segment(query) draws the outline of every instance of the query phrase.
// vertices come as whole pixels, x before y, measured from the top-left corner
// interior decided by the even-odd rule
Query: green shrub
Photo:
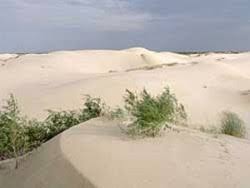
[[[17,102],[13,95],[10,95],[10,98],[6,101],[6,105],[2,107],[2,109],[0,112],[0,155],[2,159],[14,157],[16,160],[16,169],[18,166],[18,156],[24,154],[28,149],[29,148],[28,143],[28,139],[25,133],[25,131],[26,119],[20,115],[20,112],[18,107]]]
[[[40,122],[35,119],[31,120],[29,120],[26,127],[25,128],[25,133],[28,139],[28,141],[29,151],[34,150],[32,149],[36,148],[46,141],[48,136],[47,128],[44,123],[45,122]]]
[[[101,115],[104,107],[104,105],[99,98],[92,98],[89,96],[87,96],[84,106],[81,110],[69,111],[55,111],[49,110],[47,118],[41,122],[35,119],[29,120],[21,115],[18,107],[17,102],[13,95],[11,94],[9,99],[6,101],[6,105],[2,107],[2,109],[0,112],[0,160],[14,157],[16,160],[16,169],[18,165],[18,156],[22,155],[32,150],[67,129],[73,126],[93,118],[97,117]]]
[[[79,118],[81,122],[83,122],[92,118],[99,117],[103,111],[105,106],[105,104],[101,102],[101,99],[99,98],[93,98],[88,95],[86,95],[86,99],[84,104],[84,108],[80,111]]]
[[[222,114],[221,123],[221,131],[224,135],[225,134],[233,136],[242,138],[245,137],[246,131],[246,129],[243,120],[241,120],[237,114],[232,112],[225,112]]]
[[[93,118],[98,117],[100,116],[103,110],[103,105],[105,104],[102,104],[101,99],[97,98],[93,98],[88,95],[85,101],[84,106],[81,110],[77,111],[78,110],[66,111],[54,111],[50,110],[48,111],[48,115],[44,123],[47,130],[46,140],[48,140],[71,127],[79,124]]]
[[[48,140],[62,132],[71,127],[80,123],[78,115],[78,113],[74,111],[55,111],[49,110],[48,113],[48,115],[44,123],[45,126],[47,130],[46,136],[46,140]]]
[[[138,95],[126,89],[127,94],[125,97],[125,108],[135,119],[131,126],[130,125],[129,133],[133,135],[151,136],[155,136],[159,134],[162,129],[165,128],[167,122],[168,123],[175,122],[181,119],[186,119],[187,116],[183,105],[179,104],[175,96],[171,94],[169,88],[165,88],[165,90],[159,95],[155,97],[151,96],[145,89]]]

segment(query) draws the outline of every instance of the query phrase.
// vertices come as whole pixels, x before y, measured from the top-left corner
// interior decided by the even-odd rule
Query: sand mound
[[[45,69],[56,69],[56,71],[62,73],[66,72],[93,73],[106,73],[112,71],[124,71],[128,69],[136,68],[151,64],[157,64],[166,63],[173,60],[168,60],[168,57],[163,58],[156,53],[145,49],[141,49],[133,50],[129,50],[115,51],[108,50],[72,51],[64,51],[54,52],[47,54],[28,54],[15,58],[10,58],[11,55],[3,55],[2,59],[8,60],[8,68],[5,68],[9,71],[15,71],[12,69],[23,69],[26,65],[26,71],[31,71]]]
[[[132,48],[125,50],[126,51],[135,53],[141,56],[141,57],[148,65],[171,64],[175,63],[178,64],[187,63],[192,60],[191,59],[190,57],[186,55],[182,55],[174,53],[168,52],[155,52],[142,48]]]
[[[45,61],[42,56],[48,58],[51,54],[46,55],[26,55],[13,61],[11,66],[0,69],[0,76],[1,88],[0,99],[6,98],[10,92],[14,93],[17,97],[24,112],[28,115],[34,117],[44,117],[46,109],[70,109],[79,108],[84,94],[89,94],[104,99],[107,104],[113,106],[122,105],[125,89],[136,90],[141,90],[145,88],[155,94],[161,92],[164,87],[168,85],[180,101],[184,104],[189,115],[190,126],[198,127],[201,126],[217,126],[220,113],[225,110],[230,110],[239,114],[246,121],[247,125],[250,124],[250,107],[249,105],[250,95],[245,93],[250,89],[250,81],[248,71],[250,65],[247,60],[238,62],[235,58],[233,62],[226,62],[228,58],[219,61],[211,57],[209,62],[207,59],[209,55],[204,57],[204,62],[200,56],[197,62],[195,58],[190,61],[192,62],[196,61],[196,64],[188,63],[183,66],[179,65],[169,67],[145,70],[144,69],[127,72],[126,71],[110,73],[83,73],[79,70],[85,66],[81,67],[81,63],[73,61],[59,65],[61,61],[54,62],[53,60]],[[113,64],[124,61],[124,64],[132,63],[127,59],[122,59],[125,53],[127,58],[131,52],[119,51],[85,51],[81,52],[61,52],[51,53],[59,57],[64,56],[70,57],[69,53],[84,54],[85,58],[80,60],[85,62],[88,56],[94,58],[96,53],[100,55],[107,56],[111,53],[117,54],[121,59],[113,59]],[[37,63],[26,62],[20,63],[14,62],[30,56],[35,56],[42,64],[47,63],[49,67],[37,68],[32,67]],[[65,64],[72,65],[70,70]],[[74,63],[79,63],[79,66],[72,66]],[[238,54],[239,58],[246,55]],[[134,57],[136,56],[133,52],[130,56]],[[227,58],[227,53],[222,55]],[[149,53],[146,57],[150,57]]]
[[[40,147],[38,150],[33,152],[33,154],[24,159],[21,164],[17,170],[0,170],[0,187],[10,188],[14,188],[18,187],[23,188],[36,188],[38,187],[43,188],[47,188],[51,187],[56,188],[70,188],[68,187],[76,188],[80,188],[84,187],[89,188],[93,188],[94,186],[78,172],[72,164],[65,158],[64,154],[61,149],[60,144],[61,136],[59,136]]]
[[[95,119],[73,128],[65,132],[60,136],[45,145],[22,164],[21,168],[10,174],[6,173],[2,186],[10,188],[21,187],[19,188],[48,187],[83,187],[90,188],[94,187],[111,188],[125,188],[129,187],[146,188],[156,187],[163,188],[167,186],[172,187],[212,187],[216,188],[225,187],[248,187],[249,183],[250,163],[249,164],[250,150],[250,145],[249,141],[224,137],[214,138],[210,135],[208,135],[187,129],[181,130],[178,132],[172,131],[166,132],[164,136],[158,138],[138,140],[131,140],[126,137],[117,126],[117,122],[113,122],[102,119]]]
[[[249,133],[250,127],[250,53],[230,54],[218,54],[214,53],[206,54],[183,55],[167,52],[155,52],[139,48],[118,51],[103,50],[85,51],[75,51],[55,52],[47,54],[5,55],[0,55],[0,62],[5,64],[0,67],[0,100],[6,98],[12,92],[17,98],[23,112],[31,117],[45,118],[46,109],[75,109],[81,107],[81,102],[84,94],[102,98],[110,106],[122,105],[125,89],[139,91],[145,88],[154,94],[158,94],[166,86],[170,86],[171,91],[175,93],[180,102],[183,103],[189,116],[188,122],[190,128],[218,126],[218,119],[222,111],[229,110],[238,113],[245,122]],[[0,173],[0,187],[21,187],[25,188],[34,187],[87,187],[165,187],[169,185],[173,187],[249,187],[248,175],[250,168],[249,160],[250,154],[249,140],[240,140],[229,137],[222,137],[216,139],[198,132],[186,131],[167,133],[166,137],[137,141],[126,140],[114,123],[101,120],[94,120],[66,132],[44,145],[24,162],[20,169],[16,171]]]
[[[115,51],[107,50],[66,51],[54,52],[47,54],[28,54],[24,55],[8,54],[4,54],[0,56],[0,60],[2,59],[0,66],[0,78],[1,88],[0,99],[6,96],[8,92],[15,92],[16,89],[26,87],[33,84],[40,85],[52,85],[63,80],[73,78],[78,80],[78,75],[83,75],[81,78],[91,74],[90,78],[95,74],[100,74],[112,72],[122,72],[133,69],[137,69],[141,67],[159,65],[161,64],[172,63],[171,59],[159,57],[159,54],[145,49],[133,50],[128,50]]]

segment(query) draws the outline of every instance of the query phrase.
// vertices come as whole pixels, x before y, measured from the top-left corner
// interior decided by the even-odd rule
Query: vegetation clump
[[[73,126],[81,123],[93,118],[98,117],[101,115],[104,109],[105,104],[103,104],[99,98],[93,98],[88,95],[87,94],[83,109],[78,110],[64,111],[56,111],[50,110],[48,111],[48,115],[43,124],[46,129],[47,134],[45,140],[48,140],[59,134],[64,131]]]
[[[170,123],[176,122],[180,120],[184,120],[188,117],[182,104],[179,104],[174,94],[170,93],[169,88],[165,88],[163,92],[155,97],[149,94],[147,90],[145,89],[138,95],[126,89],[127,94],[125,97],[125,109],[133,116],[134,120],[129,129],[128,133],[132,135],[146,136],[155,137]]]
[[[221,133],[237,137],[242,138],[244,138],[246,134],[246,129],[243,120],[241,120],[239,116],[235,113],[231,112],[225,112],[222,114],[221,123]]]
[[[64,131],[71,127],[80,123],[82,122],[79,119],[79,114],[75,111],[57,111],[49,110],[48,113],[48,115],[43,124],[46,130],[46,136],[45,140],[48,140],[59,134]]]
[[[16,169],[18,166],[18,157],[27,153],[62,132],[71,127],[86,121],[92,118],[98,117],[106,113],[111,119],[130,118],[130,123],[128,127],[125,131],[130,135],[135,136],[145,136],[154,137],[160,134],[162,130],[171,126],[170,123],[179,123],[186,120],[187,116],[183,105],[179,103],[174,94],[170,92],[169,88],[165,88],[163,92],[157,96],[153,96],[145,89],[138,94],[126,89],[125,102],[125,109],[119,108],[106,111],[106,105],[98,98],[93,98],[87,95],[86,99],[82,108],[78,110],[64,111],[57,111],[49,110],[47,117],[44,121],[39,121],[35,119],[30,120],[21,115],[16,99],[12,94],[5,104],[0,110],[0,160],[11,158],[16,158]],[[221,133],[239,137],[245,137],[246,131],[243,121],[239,118],[237,114],[230,112],[224,112],[221,119]],[[217,130],[201,128],[202,131],[206,132],[217,133]]]
[[[2,107],[2,111],[0,111],[0,159],[12,158],[16,158],[16,169],[18,166],[18,162],[17,160],[18,156],[23,154],[26,153],[29,147],[28,142],[28,138],[26,134],[25,133],[26,119],[20,115],[20,111],[17,104],[16,100],[13,95],[10,95],[10,99],[6,101],[6,105]]]
[[[49,110],[47,118],[43,121],[39,121],[35,119],[29,120],[25,117],[21,115],[17,102],[14,96],[11,93],[10,97],[0,111],[0,160],[11,158],[15,158],[16,164],[16,169],[18,166],[18,157],[36,148],[45,142],[67,129],[73,126],[93,118],[100,116],[102,113],[104,105],[99,98],[93,98],[87,95],[83,108],[79,110],[65,111],[55,111]]]

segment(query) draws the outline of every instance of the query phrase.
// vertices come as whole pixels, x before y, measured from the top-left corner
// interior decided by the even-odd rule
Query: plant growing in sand
[[[223,112],[221,119],[221,131],[224,135],[225,134],[241,138],[245,137],[246,133],[246,129],[244,123],[236,113],[230,112]]]
[[[46,140],[48,140],[71,127],[86,121],[93,118],[98,117],[102,114],[105,105],[101,102],[101,99],[97,98],[93,98],[88,95],[86,95],[86,99],[84,103],[84,107],[83,108],[79,110],[63,111],[56,111],[50,110],[48,111],[48,115],[45,121],[44,120],[44,125],[47,131]]]
[[[39,122],[38,120],[34,119],[27,121],[27,126],[25,126],[25,134],[27,137],[29,149],[29,151],[33,150],[33,149],[38,147],[47,140],[48,134],[48,130],[44,123],[45,122]]]
[[[80,110],[79,118],[81,122],[83,122],[92,118],[98,117],[101,116],[104,111],[106,105],[102,102],[100,98],[92,98],[92,97],[88,95],[84,95],[86,96],[85,104],[84,102],[84,108]]]
[[[0,157],[4,159],[5,158],[10,158],[14,157],[15,159],[15,168],[18,168],[18,156],[24,154],[28,149],[28,140],[26,135],[25,132],[26,119],[20,115],[20,111],[18,107],[17,102],[13,95],[11,94],[9,99],[6,101],[6,105],[3,106],[1,111],[0,112]]]
[[[44,122],[44,125],[47,131],[46,132],[46,140],[48,140],[59,134],[69,128],[80,123],[79,118],[79,114],[75,111],[58,111],[48,110],[48,115]]]
[[[133,123],[129,127],[128,133],[132,135],[146,136],[155,137],[170,123],[176,122],[181,119],[186,119],[187,117],[183,104],[179,104],[174,94],[170,93],[169,88],[165,88],[165,90],[159,95],[155,97],[149,94],[147,90],[145,89],[138,95],[128,90],[126,90],[127,93],[125,97],[125,108],[134,118]]]
[[[49,110],[47,118],[43,121],[39,122],[37,119],[29,120],[21,115],[17,102],[13,95],[11,94],[9,99],[8,99],[0,112],[0,160],[2,160],[14,157],[16,162],[16,169],[18,166],[18,157],[36,148],[45,142],[67,129],[73,126],[88,120],[92,118],[98,117],[102,114],[104,109],[104,105],[99,98],[93,98],[88,95],[85,101],[83,108],[79,110],[65,111],[57,111]]]

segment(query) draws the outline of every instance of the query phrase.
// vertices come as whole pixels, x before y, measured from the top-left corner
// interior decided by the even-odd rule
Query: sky
[[[39,0],[0,0],[0,53],[14,53],[45,52],[59,50],[98,49],[123,49],[133,47],[144,47],[152,50],[161,51],[250,51],[250,0]]]

